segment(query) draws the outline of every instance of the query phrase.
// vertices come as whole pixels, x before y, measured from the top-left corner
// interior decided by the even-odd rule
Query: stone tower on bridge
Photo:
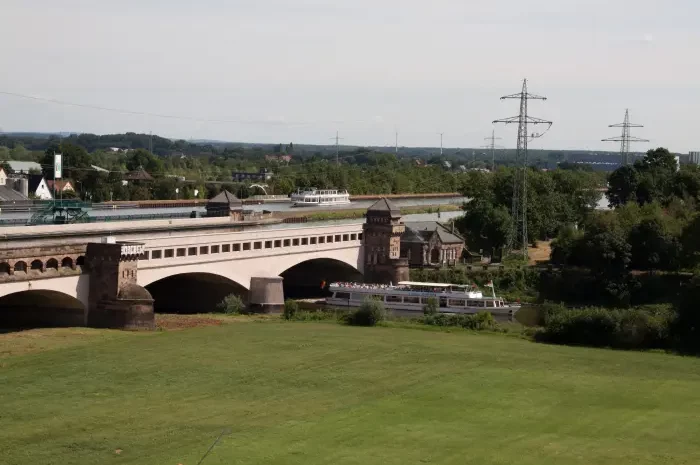
[[[365,282],[387,284],[409,280],[408,260],[400,257],[400,245],[401,237],[405,230],[405,226],[402,220],[400,209],[389,200],[384,197],[368,208],[366,215],[366,221],[363,226],[364,260]]]

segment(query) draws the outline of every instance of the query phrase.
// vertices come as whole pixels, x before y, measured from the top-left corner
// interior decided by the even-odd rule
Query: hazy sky
[[[633,121],[647,126],[633,134],[653,141],[634,147],[666,146],[675,151],[700,150],[700,2],[696,0],[351,0],[108,0],[1,0],[0,55],[2,62],[0,91],[142,112],[238,122],[216,123],[127,115],[30,101],[0,94],[0,126],[3,130],[72,131],[103,133],[148,131],[170,137],[265,142],[328,143],[337,129],[346,143],[356,145],[393,145],[395,127],[402,146],[437,146],[442,131],[446,147],[475,147],[492,131],[492,120],[517,114],[517,101],[499,101],[501,95],[518,92],[526,76],[532,92],[549,97],[547,102],[530,102],[530,115],[555,121],[550,133],[531,145],[538,148],[617,149],[599,139],[619,135],[606,125],[621,122],[628,106]],[[505,146],[514,147],[515,127],[495,127]]]

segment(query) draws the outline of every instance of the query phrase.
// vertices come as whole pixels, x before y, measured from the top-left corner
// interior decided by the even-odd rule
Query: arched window
[[[76,265],[79,266],[83,266],[85,261],[85,257],[83,256],[79,256],[76,261]]]
[[[5,262],[1,262],[3,263],[0,263],[0,275],[10,274],[10,267],[9,263]]]
[[[46,266],[47,269],[51,269],[58,270],[58,263],[57,259],[53,258],[47,261]]]
[[[73,266],[73,262],[72,258],[68,257],[66,257],[62,260],[61,265],[61,267],[66,268],[70,268]]]
[[[15,263],[14,267],[14,271],[17,272],[26,272],[27,270],[27,266],[26,262],[22,261],[19,261]]]
[[[43,267],[43,262],[40,260],[35,260],[31,262],[31,270],[33,270],[42,271]]]

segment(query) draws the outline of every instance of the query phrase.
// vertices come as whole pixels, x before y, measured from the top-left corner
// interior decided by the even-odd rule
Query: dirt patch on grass
[[[529,247],[528,251],[529,265],[535,265],[549,262],[551,253],[551,241],[537,241],[537,247]]]
[[[204,315],[188,315],[166,314],[156,314],[155,319],[157,328],[163,330],[180,330],[198,327],[213,326],[219,326],[226,323],[223,318],[214,316]]]

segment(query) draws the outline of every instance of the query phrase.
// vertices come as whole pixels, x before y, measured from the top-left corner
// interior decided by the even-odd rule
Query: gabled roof
[[[72,181],[68,180],[46,180],[46,183],[49,189],[53,190],[55,185],[56,190],[60,191],[65,189],[68,184],[72,190],[73,188]]]
[[[393,216],[400,216],[400,209],[392,202],[386,198],[382,198],[376,202],[368,208],[367,212],[378,212],[376,213],[385,212],[390,214]]]
[[[8,186],[4,185],[0,185],[0,201],[19,201],[28,200],[28,198],[23,195],[19,192],[14,190]]]
[[[145,170],[141,165],[137,169],[127,173],[124,177],[125,180],[137,181],[138,180],[148,181],[153,180],[153,177],[147,172]]]
[[[223,191],[208,201],[209,204],[224,204],[238,206],[242,206],[242,201],[233,194],[226,190]]]
[[[39,187],[41,183],[44,179],[43,175],[39,174],[32,174],[27,176],[28,180],[28,189],[30,194],[36,192],[36,191]]]
[[[401,239],[409,242],[415,242],[419,243],[424,241],[428,241],[433,234],[437,234],[438,237],[441,243],[448,244],[464,243],[464,239],[456,232],[452,232],[444,225],[438,222],[432,221],[424,221],[420,222],[407,222],[405,225],[407,233],[410,229],[412,232],[411,236],[404,234]]]

